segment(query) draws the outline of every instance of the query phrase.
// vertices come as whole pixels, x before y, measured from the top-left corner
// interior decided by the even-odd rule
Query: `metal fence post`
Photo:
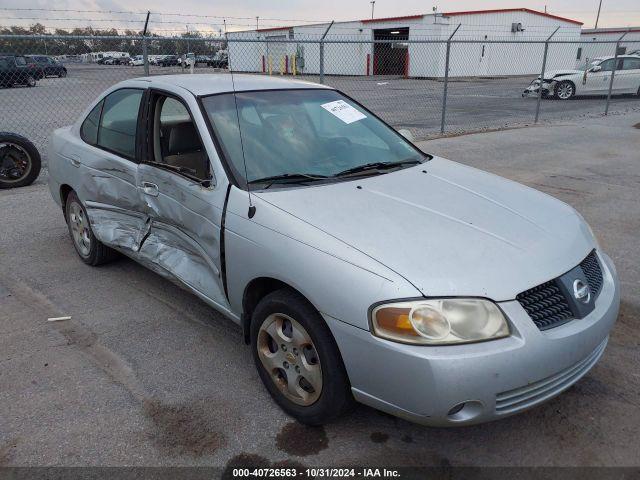
[[[542,64],[542,68],[540,76],[540,81],[537,99],[535,115],[534,123],[538,123],[539,117],[540,107],[542,95],[542,87],[544,79],[544,74],[545,74],[549,43],[550,40],[560,28],[559,25],[550,36],[546,40],[544,46],[543,60]]]
[[[604,116],[608,115],[608,111],[609,107],[613,84],[618,61],[618,54],[620,42],[629,32],[629,28],[617,41],[615,45],[614,63],[613,68],[611,74],[606,102]]]
[[[330,29],[334,23],[333,19],[322,36],[320,40],[319,47],[319,83],[324,85],[324,40]]]
[[[446,43],[445,75],[444,80],[443,96],[441,116],[441,124],[440,133],[443,134],[445,129],[446,107],[447,101],[448,81],[449,75],[450,53],[450,49],[451,41],[453,37],[460,27],[461,25],[460,23],[455,29],[448,39]]]
[[[142,47],[143,51],[143,57],[144,69],[145,77],[149,75],[148,47],[147,42],[147,34],[150,11],[148,11],[146,17],[145,23],[143,31]]]

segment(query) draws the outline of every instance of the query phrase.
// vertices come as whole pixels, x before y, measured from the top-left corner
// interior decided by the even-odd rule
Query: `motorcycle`
[[[9,132],[0,132],[0,189],[20,187],[29,185],[35,181],[39,174],[41,169],[41,158],[37,149],[33,143],[23,136]]]

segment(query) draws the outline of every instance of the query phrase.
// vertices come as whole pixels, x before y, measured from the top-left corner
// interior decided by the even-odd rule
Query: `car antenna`
[[[239,112],[235,84],[234,76],[230,52],[227,32],[226,27],[226,19],[223,19],[225,30],[225,37],[227,46],[228,66],[231,77],[234,102],[239,132],[241,148],[243,159],[248,196],[249,205],[248,214],[248,218],[253,218],[256,212],[256,207],[253,205],[251,193],[245,154],[242,135]]]

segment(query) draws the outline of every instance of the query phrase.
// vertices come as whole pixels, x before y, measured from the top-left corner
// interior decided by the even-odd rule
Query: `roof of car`
[[[139,81],[149,82],[151,86],[174,85],[184,88],[197,96],[201,96],[229,92],[238,91],[316,88],[330,88],[323,85],[289,78],[281,78],[263,75],[234,74],[232,79],[232,75],[227,73],[217,74],[189,74],[163,75],[139,78]]]

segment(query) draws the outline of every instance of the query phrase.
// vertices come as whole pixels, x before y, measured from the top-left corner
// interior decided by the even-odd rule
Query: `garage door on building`
[[[408,44],[406,43],[409,37],[409,28],[391,28],[387,29],[375,29],[373,32],[374,36],[374,48],[373,71],[374,75],[405,75],[407,66],[408,56]],[[375,41],[385,41],[377,44]]]

